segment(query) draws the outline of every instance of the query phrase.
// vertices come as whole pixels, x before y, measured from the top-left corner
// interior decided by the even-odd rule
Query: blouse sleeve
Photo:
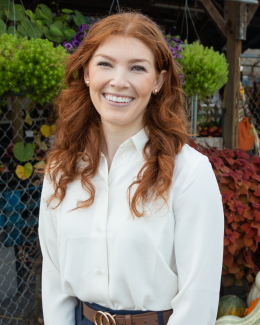
[[[57,232],[55,218],[55,211],[47,207],[46,201],[54,189],[49,181],[45,176],[44,180],[41,198],[39,221],[39,239],[43,258],[42,271],[42,299],[44,322],[45,325],[75,325],[75,310],[77,303],[76,298],[69,296],[62,291],[61,280],[57,247]]]
[[[168,325],[214,325],[216,321],[218,307],[221,278],[223,255],[224,225],[224,216],[221,196],[216,178],[210,163],[207,157],[203,156],[201,160],[189,171],[174,204],[175,226],[175,253],[176,265],[178,276],[178,293],[171,302],[173,313],[169,320]]]

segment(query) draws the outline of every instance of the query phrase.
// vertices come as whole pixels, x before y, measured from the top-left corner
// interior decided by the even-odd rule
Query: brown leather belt
[[[84,316],[89,320],[97,325],[154,325],[159,325],[158,312],[154,311],[140,314],[132,315],[129,314],[125,315],[112,315],[106,312],[98,311],[94,310],[89,307],[82,301],[82,311]],[[171,308],[170,310],[162,311],[164,325],[166,325],[173,311]]]

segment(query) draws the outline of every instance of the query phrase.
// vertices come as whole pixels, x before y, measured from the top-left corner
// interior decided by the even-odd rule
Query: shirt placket
[[[111,307],[112,303],[109,298],[109,270],[108,255],[107,234],[107,230],[109,206],[109,186],[113,183],[114,171],[118,169],[127,162],[130,148],[134,145],[130,139],[127,144],[121,145],[114,158],[109,175],[108,172],[108,167],[106,158],[102,153],[98,174],[100,181],[98,200],[95,199],[96,209],[92,229],[92,247],[94,266],[93,273],[94,271],[94,278],[93,287],[98,301],[102,300],[106,302],[107,306]]]
[[[100,302],[100,299],[105,302],[109,305],[110,303],[108,295],[108,274],[107,245],[106,236],[107,228],[108,206],[108,184],[107,161],[103,156],[101,159],[100,166],[98,173],[99,179],[99,192],[98,199],[96,203],[96,208],[92,226],[92,243],[93,265],[93,278],[94,280],[92,284],[97,298]]]

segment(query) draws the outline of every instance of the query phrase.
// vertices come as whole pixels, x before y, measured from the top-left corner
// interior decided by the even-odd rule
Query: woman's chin
[[[106,119],[102,118],[102,122],[105,124],[108,124],[116,126],[123,126],[127,125],[131,123],[131,120],[127,119],[120,118],[116,117],[112,118],[108,118]]]

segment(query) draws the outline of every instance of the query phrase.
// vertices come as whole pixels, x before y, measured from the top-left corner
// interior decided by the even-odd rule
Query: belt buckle
[[[104,316],[107,322],[107,325],[111,325],[110,320],[112,320],[112,325],[116,325],[115,319],[113,318],[117,315],[115,314],[116,315],[111,315],[111,314],[107,312],[97,311],[94,315],[94,321],[95,325],[99,325],[97,321],[97,315],[100,314],[100,325],[104,325],[103,322],[103,318]]]

